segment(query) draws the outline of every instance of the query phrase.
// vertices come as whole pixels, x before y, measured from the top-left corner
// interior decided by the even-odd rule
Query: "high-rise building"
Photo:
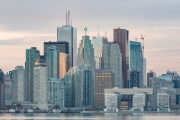
[[[142,80],[140,79],[142,79],[141,75],[142,73],[138,70],[128,70],[127,78],[128,82],[128,88],[134,88],[132,87],[142,88],[143,87]]]
[[[147,86],[146,79],[146,73],[147,75],[146,70],[146,58],[143,58],[143,73],[142,71],[143,76],[143,80],[142,81],[144,86]]]
[[[69,53],[66,54],[70,54],[70,65],[71,67],[76,66],[77,48],[77,32],[76,28],[73,27],[69,25],[64,25],[66,26],[58,27],[57,30],[57,41],[59,42],[64,41],[69,43]]]
[[[114,43],[117,43],[119,46],[120,51],[121,49],[122,57],[122,68],[123,78],[123,82],[124,86],[122,87],[127,87],[127,70],[129,70],[129,31],[125,29],[122,29],[118,28],[113,30],[114,37],[113,41],[114,39]]]
[[[44,42],[44,54],[46,58],[46,52],[48,47],[55,46],[56,46],[56,50],[57,48],[58,52],[62,52],[68,54],[69,54],[69,43],[64,41],[54,42],[48,41],[50,42]]]
[[[99,62],[100,62],[99,59],[99,55],[103,44],[107,44],[108,42],[107,38],[105,37],[99,36],[95,36],[93,37],[91,42],[92,42],[94,50],[94,54],[95,62],[96,69],[100,69]]]
[[[58,69],[59,65],[59,53],[56,47],[57,46],[51,46],[47,48],[46,53],[46,57],[45,57],[48,68],[48,78],[58,78],[59,76],[59,67]]]
[[[26,55],[25,70],[26,74],[25,85],[25,89],[26,93],[25,96],[25,100],[28,101],[33,102],[33,88],[34,90],[33,84],[34,86],[33,81],[33,73],[35,62],[38,58],[39,60],[40,55],[40,51],[36,49],[38,48],[35,47],[31,47],[31,49],[26,49]]]
[[[120,50],[118,44],[110,43],[106,44],[103,44],[100,55],[100,68],[103,69],[109,69],[113,70],[114,74],[115,74],[114,85],[116,87],[123,88],[123,82],[122,67],[122,55]]]
[[[64,53],[60,52],[59,55],[59,75],[60,81],[63,77],[64,79],[65,74],[67,73],[70,68],[70,58],[69,54]]]
[[[143,73],[144,73],[143,69],[144,71],[143,67],[144,69],[143,62],[143,54],[142,47],[140,42],[132,41],[130,41],[130,70],[139,70],[137,71],[141,72],[141,82],[143,86],[145,82],[142,80],[144,80],[143,77],[144,76]]]
[[[91,39],[90,41],[89,36],[82,36],[82,39],[79,45],[77,57],[77,66],[85,65],[89,65],[94,69],[95,69],[95,65],[94,54],[94,49],[92,44],[91,43]]]
[[[3,83],[4,78],[4,74],[1,68],[0,71],[0,82]]]
[[[144,111],[144,110],[146,103],[146,97],[145,93],[135,93],[133,96],[133,111],[138,111],[136,110],[140,111],[138,110],[143,111]]]
[[[41,59],[39,59],[35,62],[33,78],[34,82],[32,83],[34,83],[34,87],[32,92],[35,94],[33,94],[34,96],[33,101],[39,109],[46,110],[48,110],[48,70],[47,65],[44,60],[44,59],[39,58]]]
[[[105,106],[104,100],[105,96],[104,93],[104,89],[110,89],[114,87],[114,72],[110,69],[96,69],[95,72],[95,105],[96,109],[100,109],[102,110]]]
[[[23,66],[17,66],[16,65],[15,70],[12,71],[12,103],[14,104],[24,101],[24,98],[26,97],[24,97],[26,93],[25,92],[25,85],[24,87],[25,79],[25,71]]]
[[[148,78],[156,77],[156,73],[151,70],[148,72],[147,73],[147,85],[149,88],[149,81],[150,79]]]
[[[80,65],[82,66],[75,67],[70,69],[66,74],[62,80],[62,84],[64,84],[64,94],[63,94],[64,99],[65,100],[61,100],[62,103],[64,101],[64,105],[60,105],[66,107],[76,107],[84,109],[92,109],[92,108],[94,105],[94,79],[93,75],[94,73],[94,69],[90,68],[92,67],[88,65]]]
[[[5,88],[4,90],[5,86],[0,80],[0,109],[2,110],[5,104]]]
[[[48,103],[56,105],[59,105],[60,107],[60,91],[61,89],[60,88],[61,84],[60,86],[61,83],[59,79],[57,78],[49,78],[48,85]]]

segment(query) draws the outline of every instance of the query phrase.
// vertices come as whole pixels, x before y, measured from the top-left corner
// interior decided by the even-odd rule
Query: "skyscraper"
[[[90,41],[89,36],[82,36],[82,39],[79,45],[77,57],[77,66],[86,65],[90,65],[91,67],[91,68],[95,69],[95,65],[94,54],[94,49],[92,44],[91,43],[91,39]]]
[[[103,69],[109,69],[113,70],[115,78],[114,79],[114,86],[116,87],[123,88],[123,81],[122,66],[122,57],[121,50],[119,48],[118,44],[110,43],[106,44],[105,43],[102,47],[100,55],[100,68]]]
[[[26,93],[25,92],[25,85],[24,87],[25,79],[25,71],[23,66],[17,66],[16,65],[15,70],[12,71],[12,103],[15,104],[19,102],[25,101],[24,100],[25,97],[24,97]]]
[[[64,78],[65,75],[68,71],[70,67],[70,58],[69,54],[61,53],[59,53],[59,77],[60,79]]]
[[[142,76],[141,74],[143,73],[138,70],[128,70],[127,78],[128,82],[128,88],[134,88],[132,87],[142,88],[143,87]]]
[[[122,29],[118,28],[113,30],[114,39],[113,40],[115,44],[116,42],[119,46],[120,51],[121,49],[122,57],[122,68],[123,78],[123,82],[124,86],[122,87],[127,87],[127,70],[129,70],[129,31],[125,29]]]
[[[58,63],[59,59],[59,53],[56,47],[57,46],[51,46],[47,48],[46,53],[46,59],[45,57],[48,68],[48,78],[58,78],[59,76],[59,61]]]
[[[95,63],[96,69],[97,69],[101,68],[99,66],[99,55],[103,44],[107,44],[108,42],[107,38],[105,37],[99,36],[95,36],[91,39],[93,40],[91,41],[93,45],[94,51]]]
[[[34,93],[33,96],[33,102],[37,105],[35,106],[43,110],[48,110],[48,70],[47,65],[44,60],[44,59],[39,58],[41,59],[39,59],[37,60],[34,67],[33,78],[34,82],[33,82],[34,84],[33,88],[34,87],[32,92]]]
[[[64,25],[66,26],[58,27],[57,30],[57,40],[58,42],[63,41],[68,42],[69,44],[69,53],[66,54],[70,54],[70,65],[71,67],[76,66],[77,48],[77,32],[76,28],[73,27],[69,25]]]
[[[38,58],[39,60],[40,55],[40,51],[36,49],[38,48],[35,47],[31,47],[31,49],[26,49],[26,59],[25,66],[26,76],[25,87],[26,85],[25,89],[26,87],[25,91],[26,91],[25,97],[26,99],[24,100],[28,101],[33,102],[33,88],[34,90],[33,83],[33,73],[35,62]]]

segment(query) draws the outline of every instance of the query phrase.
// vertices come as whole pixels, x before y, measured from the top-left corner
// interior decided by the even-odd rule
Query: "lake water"
[[[40,119],[47,120],[51,119],[52,120],[56,119],[65,120],[180,120],[180,114],[172,113],[0,113],[0,119],[5,119],[12,120],[10,119],[17,120],[27,120],[31,119],[32,120],[36,120]]]

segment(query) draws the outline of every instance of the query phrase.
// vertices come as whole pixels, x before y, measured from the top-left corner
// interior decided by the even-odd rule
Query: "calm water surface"
[[[52,120],[56,119],[65,120],[101,120],[180,120],[180,114],[170,113],[1,113],[0,115],[0,119],[5,119],[12,120],[10,119],[17,120],[27,120],[31,119],[32,120],[36,120],[40,119],[47,120],[51,119]]]

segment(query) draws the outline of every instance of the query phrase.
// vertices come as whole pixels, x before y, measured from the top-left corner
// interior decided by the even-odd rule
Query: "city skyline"
[[[43,52],[43,42],[56,41],[57,35],[56,29],[60,26],[65,25],[65,17],[66,9],[69,9],[71,11],[72,21],[72,25],[77,28],[77,49],[80,42],[81,38],[84,34],[83,28],[87,26],[88,30],[87,33],[91,40],[93,36],[97,36],[98,32],[98,22],[99,24],[99,32],[101,36],[105,36],[105,31],[107,31],[107,37],[109,41],[113,41],[113,29],[118,27],[129,30],[129,40],[135,40],[136,37],[138,42],[143,42],[140,38],[142,33],[144,35],[152,24],[154,24],[152,28],[149,32],[145,39],[145,57],[147,61],[147,71],[152,70],[159,75],[166,72],[167,70],[171,70],[180,72],[180,67],[178,64],[180,57],[177,56],[180,49],[178,45],[179,42],[177,41],[180,37],[177,32],[180,30],[178,20],[179,22],[178,9],[179,9],[178,4],[180,1],[171,1],[167,0],[162,2],[160,1],[153,2],[140,0],[141,1],[131,1],[131,3],[123,1],[118,1],[114,2],[110,1],[103,2],[104,6],[103,4],[97,4],[102,2],[102,0],[98,1],[85,2],[81,0],[76,0],[71,3],[75,4],[69,4],[68,1],[57,1],[53,2],[43,0],[43,5],[42,0],[36,1],[33,0],[25,2],[21,0],[14,1],[6,0],[2,0],[0,6],[0,18],[1,16],[0,25],[0,64],[1,68],[5,73],[9,71],[14,69],[15,66],[21,65],[25,66],[25,53],[26,49],[33,47],[37,47],[38,51],[39,49],[42,56]],[[109,5],[108,8],[104,5]],[[77,6],[82,6],[78,9]],[[5,50],[7,52],[1,52]],[[100,6],[102,10],[99,9]],[[119,8],[119,11],[116,10]]]

